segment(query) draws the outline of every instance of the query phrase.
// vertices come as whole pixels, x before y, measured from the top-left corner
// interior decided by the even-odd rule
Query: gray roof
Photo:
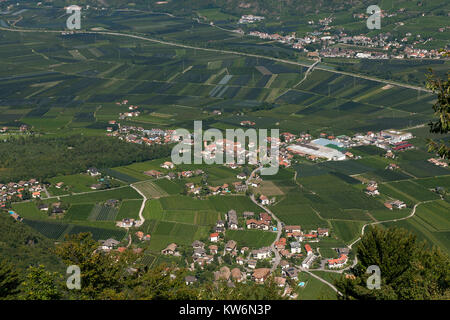
[[[102,241],[101,240],[102,245],[110,247],[117,246],[120,242],[112,238],[109,238],[109,239]]]

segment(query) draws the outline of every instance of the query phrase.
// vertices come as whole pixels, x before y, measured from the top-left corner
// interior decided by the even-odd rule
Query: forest
[[[0,183],[7,183],[11,181],[25,180],[33,178],[44,181],[52,176],[73,174],[85,171],[90,167],[95,167],[99,169],[125,165],[129,164],[169,156],[171,145],[161,145],[147,146],[128,143],[115,138],[91,136],[74,135],[66,137],[25,137],[13,138],[0,143]]]

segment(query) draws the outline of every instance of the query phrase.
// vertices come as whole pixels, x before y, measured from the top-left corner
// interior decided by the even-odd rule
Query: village
[[[270,246],[251,250],[248,246],[241,246],[234,240],[225,240],[227,230],[259,229],[268,232],[278,232],[271,216],[265,212],[257,214],[253,212],[245,211],[239,214],[234,210],[229,210],[226,214],[226,219],[218,221],[207,239],[195,240],[189,247],[181,246],[176,243],[171,243],[161,251],[161,255],[179,257],[185,262],[190,274],[184,278],[186,285],[192,285],[204,278],[204,273],[212,273],[213,281],[226,281],[230,287],[236,283],[252,281],[261,284],[265,283],[272,274],[273,279],[278,286],[284,290],[284,295],[296,299],[295,289],[306,284],[300,280],[300,272],[307,270],[333,270],[340,273],[348,265],[350,248],[335,248],[339,258],[330,258],[322,257],[317,245],[322,239],[330,236],[329,228],[318,228],[307,232],[302,230],[301,226],[283,226],[281,237]],[[102,240],[98,249],[107,252],[114,250],[121,252],[125,251],[127,247],[119,246],[120,242],[114,239]],[[142,242],[151,241],[151,235],[138,231],[135,235]],[[259,203],[269,205],[265,197],[260,197]],[[134,250],[138,253],[143,250],[139,248]],[[316,249],[311,248],[314,242]]]
[[[415,38],[409,31],[400,39],[394,38],[390,32],[382,33],[372,37],[365,36],[364,34],[354,35],[349,35],[343,31],[335,30],[335,26],[330,25],[334,21],[333,17],[328,17],[317,21],[311,20],[307,23],[317,29],[313,32],[309,32],[303,37],[297,37],[295,33],[284,35],[277,33],[271,34],[253,30],[247,34],[262,39],[276,41],[280,43],[288,45],[295,49],[308,53],[308,57],[330,57],[351,58],[374,59],[441,59],[446,57],[446,50],[416,48],[415,46],[424,44],[434,39],[431,38],[424,39],[419,33]],[[242,24],[255,23],[264,20],[264,17],[250,16],[243,16],[238,23]],[[389,14],[384,11],[381,12],[381,18],[390,17],[394,17],[403,13],[405,9],[399,9],[398,12]],[[354,14],[353,18],[363,22],[370,16],[367,14]],[[312,44],[319,45],[321,49],[313,51],[307,47]],[[446,32],[449,26],[438,28],[438,32]],[[242,28],[234,31],[244,35]],[[401,21],[396,23],[397,27],[405,24]],[[362,48],[354,48],[357,46]]]

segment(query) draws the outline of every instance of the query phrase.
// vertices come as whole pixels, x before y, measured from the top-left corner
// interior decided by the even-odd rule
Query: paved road
[[[278,251],[275,246],[275,243],[280,239],[282,231],[282,226],[281,222],[275,214],[267,208],[259,203],[257,201],[254,197],[253,193],[250,197],[250,198],[255,204],[261,208],[266,212],[271,215],[273,219],[277,222],[277,234],[276,238],[272,244],[270,245],[271,249],[274,253],[275,257],[275,261],[272,265],[271,270],[272,273],[276,269],[279,264],[281,260],[281,257]],[[262,169],[262,166],[259,167],[253,170],[246,182],[247,185],[256,172]]]
[[[199,50],[225,54],[230,54],[265,59],[288,64],[307,67],[312,66],[309,64],[267,56],[257,54],[253,54],[236,51],[209,48],[199,47],[168,41],[151,38],[141,35],[117,32],[103,31],[77,31],[78,34],[97,34],[132,38],[166,45],[179,47],[189,49]],[[336,70],[324,67],[316,66],[315,69],[345,75],[356,77],[364,79],[411,89],[427,92],[432,92],[425,88],[387,80],[364,75]],[[27,32],[56,33],[67,32],[67,30],[28,29],[16,29],[0,27],[0,30],[16,32]]]
[[[282,231],[282,226],[281,222],[269,209],[257,202],[253,195],[251,195],[250,198],[254,203],[271,215],[273,219],[277,222],[277,234],[276,238],[272,244],[270,246],[275,255],[275,260],[273,264],[272,263],[271,272],[273,272],[277,268],[281,260],[281,257],[278,251],[275,246],[275,243],[280,239]]]
[[[145,217],[144,219],[143,213],[147,199],[147,197],[137,188],[132,184],[129,185],[134,189],[143,197],[143,201],[139,212],[139,216],[140,220],[136,222],[135,226],[141,226],[145,221]]]

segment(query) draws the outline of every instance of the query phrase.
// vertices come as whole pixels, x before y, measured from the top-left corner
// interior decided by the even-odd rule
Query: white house
[[[298,242],[292,242],[290,243],[291,253],[295,254],[293,253],[301,253],[301,244]]]
[[[260,200],[262,205],[268,205],[270,202],[268,198],[266,196],[262,195],[261,195],[259,199]]]

